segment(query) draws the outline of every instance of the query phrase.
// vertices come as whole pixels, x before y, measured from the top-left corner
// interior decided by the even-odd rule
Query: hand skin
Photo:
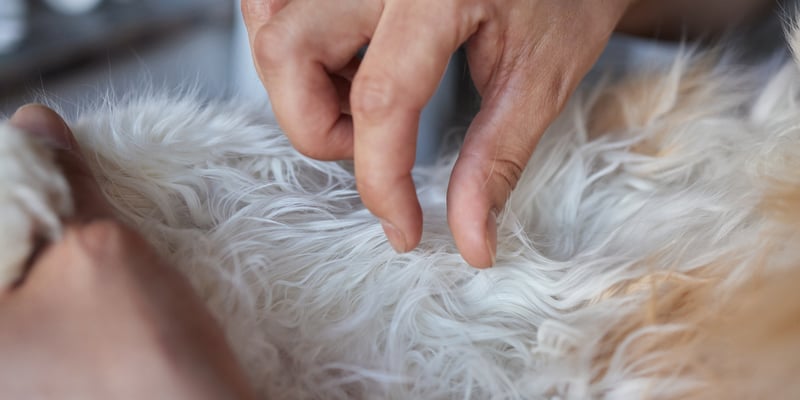
[[[420,112],[435,91],[451,54],[464,43],[472,78],[482,98],[481,108],[469,129],[451,177],[447,199],[449,224],[462,257],[474,267],[493,266],[496,248],[496,214],[503,207],[543,133],[601,53],[614,29],[620,25],[633,32],[644,32],[648,22],[675,23],[659,18],[668,2],[659,0],[400,0],[242,0],[242,11],[248,30],[256,68],[269,94],[278,121],[295,147],[304,155],[323,160],[354,159],[358,190],[366,207],[382,221],[387,237],[397,252],[409,251],[420,243],[423,219],[411,175]],[[369,49],[360,63],[354,54],[369,42]],[[697,2],[676,1],[687,12]],[[762,3],[766,0],[736,0],[736,4]],[[625,19],[629,9],[634,16]]]
[[[253,395],[225,340],[223,333],[182,276],[163,261],[139,235],[113,219],[108,205],[82,159],[77,144],[62,119],[44,106],[32,105],[21,108],[11,119],[12,124],[53,144],[60,164],[76,196],[77,215],[68,222],[62,239],[43,248],[34,259],[27,275],[19,285],[0,296],[0,398],[23,399],[252,399]]]

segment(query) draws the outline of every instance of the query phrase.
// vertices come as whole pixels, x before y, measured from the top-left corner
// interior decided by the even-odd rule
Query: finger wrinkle
[[[413,178],[410,172],[397,172],[396,170],[386,171],[374,168],[364,168],[360,169],[356,169],[356,183],[357,189],[362,196],[367,198],[366,201],[370,203],[370,200],[379,201],[387,194],[391,193],[396,189],[406,184],[406,182],[413,181]]]
[[[393,112],[396,106],[399,106],[397,99],[403,96],[398,93],[398,89],[392,80],[385,77],[371,74],[367,75],[356,75],[352,88],[350,100],[351,108],[353,113],[369,120],[379,121],[384,119]],[[406,98],[406,107],[410,107],[421,112],[422,106],[413,105],[408,103],[409,98]]]

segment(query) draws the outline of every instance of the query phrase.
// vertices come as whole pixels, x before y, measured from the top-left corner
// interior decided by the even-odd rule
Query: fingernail
[[[10,119],[11,123],[21,129],[35,136],[47,145],[57,149],[68,150],[72,149],[72,144],[69,129],[63,120],[54,112],[42,105],[36,104],[29,104],[19,108]]]
[[[399,253],[403,253],[407,252],[407,242],[405,238],[405,235],[392,224],[384,220],[380,220],[385,233],[391,245],[395,251]]]
[[[493,266],[496,261],[497,233],[497,216],[496,211],[490,209],[486,222],[486,244],[488,252],[491,258],[491,265]]]

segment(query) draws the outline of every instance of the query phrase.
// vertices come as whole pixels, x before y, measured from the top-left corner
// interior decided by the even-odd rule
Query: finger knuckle
[[[360,195],[366,204],[372,204],[379,199],[382,198],[382,194],[387,186],[392,184],[383,177],[370,171],[361,172],[360,174],[357,170],[356,177],[356,185]]]
[[[252,52],[255,60],[259,67],[269,69],[283,64],[297,52],[297,45],[290,34],[290,32],[279,18],[275,17],[268,23],[260,27],[253,40]]]
[[[391,79],[384,77],[372,75],[357,76],[353,83],[350,98],[351,109],[354,115],[358,115],[369,118],[383,118],[388,114],[402,97],[401,93]]]
[[[508,189],[508,192],[503,195],[507,196],[514,190],[522,175],[525,166],[521,163],[509,158],[499,158],[494,160],[492,168],[492,178],[502,182],[502,186]]]
[[[314,133],[313,132],[305,135],[295,135],[290,137],[290,141],[293,147],[300,153],[310,158],[320,160],[329,159],[329,153],[328,148],[324,141],[325,134],[321,132]]]

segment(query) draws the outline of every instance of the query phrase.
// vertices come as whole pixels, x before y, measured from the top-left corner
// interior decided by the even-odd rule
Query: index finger
[[[354,159],[358,189],[366,207],[384,223],[384,228],[393,247],[400,252],[409,251],[420,242],[422,228],[422,215],[411,174],[414,162],[417,132],[421,110],[433,95],[444,73],[450,57],[457,49],[477,28],[479,21],[461,10],[449,10],[447,5],[432,8],[431,3],[419,0],[387,2],[367,52],[355,77],[350,98],[354,127]]]
[[[266,24],[269,19],[288,4],[289,0],[241,0],[241,11],[244,22],[247,29],[249,40],[252,45],[256,33],[262,26]]]
[[[343,109],[340,97],[341,87],[333,75],[337,71],[347,68],[358,51],[368,40],[367,32],[372,32],[379,15],[376,7],[359,7],[360,2],[353,0],[334,2],[321,2],[314,0],[294,0],[256,31],[253,41],[253,52],[259,74],[269,94],[272,107],[278,122],[292,143],[302,153],[315,159],[334,160],[351,158],[353,153],[353,136],[352,119]]]

